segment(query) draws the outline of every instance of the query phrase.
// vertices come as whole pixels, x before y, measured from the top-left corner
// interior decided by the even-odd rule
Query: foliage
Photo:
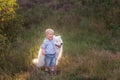
[[[22,17],[20,15],[16,14],[16,10],[18,7],[17,3],[13,0],[0,0],[0,61],[1,59],[0,65],[0,69],[4,71],[4,72],[0,74],[9,73],[7,74],[18,71],[14,69],[11,68],[15,68],[15,65],[13,65],[14,59],[16,62],[15,58],[11,58],[14,57],[15,57],[15,55],[17,56],[12,47],[13,47],[13,44],[17,43],[17,37],[20,37],[20,32],[21,34],[23,30],[22,23],[23,25]],[[7,63],[6,61],[7,59]]]
[[[17,4],[15,3],[15,1],[12,0],[0,0],[0,35],[3,36],[3,37],[0,37],[1,41],[3,41],[0,43],[5,42],[5,39],[3,37],[6,37],[6,40],[10,41],[8,39],[8,37],[10,37],[10,36],[7,36],[7,32],[11,32],[11,31],[7,31],[6,29],[8,29],[14,26],[10,26],[10,24],[13,24],[13,23],[10,23],[11,20],[16,17],[15,10],[17,8]],[[6,24],[10,23],[8,28],[8,25],[6,26]],[[1,45],[1,46],[3,46]]]
[[[4,22],[4,21],[12,19],[15,15],[15,10],[17,7],[17,5],[14,0],[0,0],[0,22]]]

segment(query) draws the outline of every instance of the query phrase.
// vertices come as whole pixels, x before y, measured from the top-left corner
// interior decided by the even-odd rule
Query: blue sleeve
[[[41,46],[44,50],[45,49],[47,45],[47,42],[44,40]]]

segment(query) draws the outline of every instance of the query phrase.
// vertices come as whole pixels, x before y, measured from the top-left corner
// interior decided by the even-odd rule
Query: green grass
[[[33,79],[40,80],[38,79],[45,80],[84,80],[88,79],[93,80],[98,80],[111,79],[115,79],[113,80],[119,79],[119,75],[115,75],[120,73],[119,70],[120,63],[119,65],[119,63],[120,59],[115,57],[120,57],[119,53],[118,53],[115,55],[108,51],[104,51],[104,47],[108,47],[107,43],[101,44],[102,43],[105,41],[103,40],[107,41],[107,37],[105,35],[95,34],[95,32],[91,32],[91,31],[87,26],[90,26],[88,25],[86,25],[86,19],[84,24],[84,18],[82,23],[82,20],[79,27],[75,25],[73,28],[73,25],[69,24],[63,23],[59,26],[57,25],[60,24],[56,22],[56,16],[58,14],[52,15],[44,20],[41,24],[41,26],[44,26],[44,28],[40,30],[43,31],[43,33],[36,33],[36,35],[44,35],[44,31],[46,28],[50,28],[49,27],[54,29],[56,34],[58,35],[59,34],[62,36],[63,40],[63,47],[64,45],[63,52],[63,56],[57,69],[59,73],[54,77],[49,77],[51,76],[46,77],[43,70],[35,68],[35,66],[32,70],[32,72],[29,72],[29,74],[27,78],[25,79],[30,80],[35,80]],[[43,40],[44,36],[38,38],[37,37],[33,39],[42,39],[36,43],[40,43]],[[87,28],[83,27],[81,26],[86,26],[86,27]],[[33,49],[31,48],[35,49],[35,47],[30,48]],[[32,29],[31,29],[32,31],[34,30]],[[33,41],[32,38],[31,41]],[[31,52],[34,53],[34,52],[35,51]],[[61,21],[63,20],[62,18]],[[65,16],[64,14],[63,16]],[[87,23],[89,24],[89,22]],[[57,26],[59,27],[56,27]],[[61,27],[63,28],[60,28]],[[37,53],[37,50],[36,51]]]

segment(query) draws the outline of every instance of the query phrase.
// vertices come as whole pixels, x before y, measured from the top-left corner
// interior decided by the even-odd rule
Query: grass
[[[119,53],[115,54],[111,53],[110,51],[104,50],[103,46],[100,46],[100,43],[107,38],[101,35],[92,33],[86,28],[82,28],[79,26],[75,26],[73,29],[73,25],[70,25],[65,23],[61,24],[63,25],[62,28],[58,28],[61,26],[56,27],[55,25],[57,25],[56,21],[56,14],[54,17],[54,15],[45,19],[40,26],[44,26],[44,28],[43,29],[37,29],[38,30],[37,32],[36,30],[36,28],[31,29],[30,35],[33,35],[33,32],[31,32],[32,31],[35,31],[36,36],[33,40],[33,38],[30,39],[34,45],[34,46],[31,45],[30,49],[30,53],[34,55],[32,58],[35,58],[33,57],[37,56],[37,52],[39,48],[39,46],[42,41],[44,37],[44,30],[49,27],[53,28],[54,29],[56,34],[61,34],[62,38],[63,38],[64,46],[63,56],[58,66],[57,67],[57,72],[58,72],[57,76],[52,77],[50,76],[46,76],[43,70],[43,69],[38,68],[34,67],[32,68],[26,73],[25,74],[29,74],[25,76],[25,80],[40,80],[38,79],[45,80],[84,80],[116,80],[120,78],[118,74],[120,73],[119,71],[120,61],[120,57]],[[39,30],[43,31],[41,33]],[[86,23],[82,23],[80,24],[85,24]],[[107,45],[103,45],[106,46],[107,48]],[[66,27],[70,26],[69,27],[69,28]],[[24,75],[23,74],[19,74],[22,75]],[[56,24],[54,24],[55,22]],[[84,26],[86,25],[82,25]],[[83,20],[84,22],[84,19]],[[42,37],[39,37],[40,36]],[[39,41],[36,41],[37,40]]]

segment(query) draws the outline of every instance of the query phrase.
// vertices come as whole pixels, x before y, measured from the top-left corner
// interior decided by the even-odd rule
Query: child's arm
[[[42,49],[41,47],[42,55],[45,55],[45,51],[43,47]]]
[[[48,43],[44,40],[41,46],[41,49],[42,55],[45,55],[45,51],[47,44]]]

